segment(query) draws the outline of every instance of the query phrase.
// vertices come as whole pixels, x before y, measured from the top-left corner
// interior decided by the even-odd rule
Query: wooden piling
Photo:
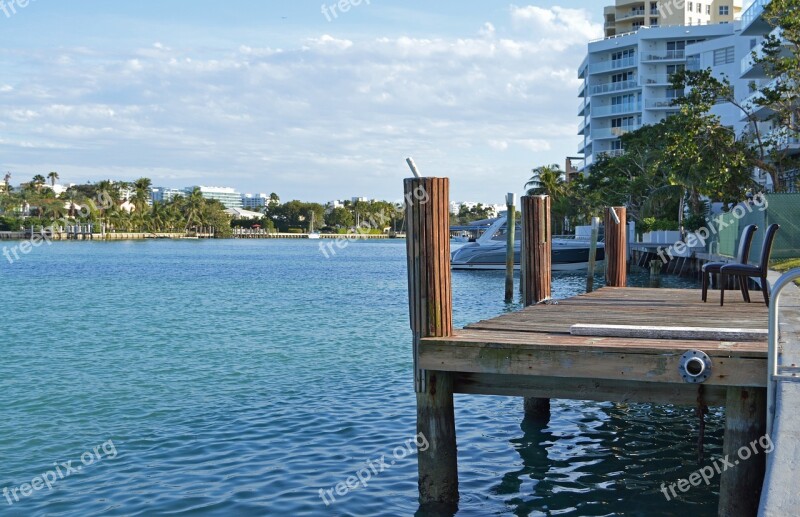
[[[612,287],[626,287],[627,255],[627,228],[626,207],[611,207],[606,209],[604,222],[605,228],[605,249],[606,271],[606,285]]]
[[[550,200],[549,196],[522,196],[522,230],[521,255],[520,260],[523,280],[523,298],[525,306],[535,305],[550,299],[551,295],[551,219]]]
[[[551,255],[552,251],[551,232],[551,219],[550,200],[549,196],[522,196],[522,209],[521,264],[521,280],[523,287],[523,298],[525,306],[535,305],[551,299]],[[550,415],[550,399],[527,397],[524,400],[524,411],[527,416],[539,419],[548,419]]]
[[[422,434],[430,445],[425,451],[418,450],[419,489],[420,503],[454,505],[459,501],[454,407],[453,402],[453,379],[451,373],[423,370],[418,367],[420,339],[424,337],[447,337],[453,335],[452,312],[452,293],[450,267],[449,212],[449,180],[445,178],[411,178],[404,181],[408,230],[406,239],[408,268],[410,322],[412,330],[417,408],[417,432]]]
[[[513,278],[515,263],[515,247],[516,213],[516,195],[513,193],[508,193],[506,197],[507,213],[507,222],[506,226],[507,230],[506,265],[505,292],[505,303],[512,303],[514,295],[514,285]]]
[[[589,254],[587,272],[586,292],[590,294],[593,290],[594,284],[594,277],[596,266],[596,257],[599,229],[599,217],[593,217],[591,221],[591,230]]]
[[[764,438],[766,431],[766,389],[760,388],[727,387],[725,415],[725,428],[723,448],[723,456],[731,465],[721,472],[718,516],[757,516],[765,469],[766,453],[758,440]]]

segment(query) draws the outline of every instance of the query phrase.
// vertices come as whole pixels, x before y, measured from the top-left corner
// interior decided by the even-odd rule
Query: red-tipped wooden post
[[[522,210],[521,263],[521,282],[523,286],[523,298],[525,306],[538,304],[551,299],[551,255],[552,251],[551,232],[551,219],[550,200],[549,196],[522,196]],[[524,401],[524,410],[527,415],[541,419],[549,418],[550,412],[550,399],[526,397]]]
[[[408,231],[406,240],[407,250],[410,321],[413,334],[415,385],[417,396],[417,432],[422,434],[430,445],[425,451],[418,450],[419,494],[421,504],[435,503],[449,505],[456,505],[459,499],[458,486],[457,459],[452,377],[450,373],[419,369],[419,344],[422,337],[444,337],[452,335],[452,296],[450,264],[449,211],[449,180],[445,178],[411,178],[404,181]]]
[[[611,207],[606,209],[604,221],[605,233],[606,285],[610,287],[626,287],[627,255],[627,220],[625,207]]]

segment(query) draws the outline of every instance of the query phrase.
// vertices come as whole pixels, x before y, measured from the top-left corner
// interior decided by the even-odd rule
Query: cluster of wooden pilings
[[[418,455],[420,504],[456,507],[459,500],[454,402],[454,392],[526,396],[524,409],[535,417],[549,416],[549,400],[543,396],[683,404],[694,399],[693,393],[726,407],[724,454],[730,455],[764,433],[765,393],[758,371],[767,358],[761,344],[734,343],[727,339],[702,342],[691,339],[649,338],[632,339],[629,346],[608,344],[602,339],[575,340],[570,334],[539,334],[530,346],[521,332],[507,332],[496,342],[481,341],[488,338],[453,329],[449,226],[449,182],[447,178],[420,178],[405,179],[408,278],[410,322],[413,337],[414,381],[417,403],[417,431],[425,436],[430,446]],[[521,287],[523,303],[537,314],[555,314],[545,306],[551,298],[551,258],[550,199],[546,196],[523,196],[522,205]],[[719,515],[754,515],[763,474],[763,455],[744,466],[721,473]],[[605,211],[606,285],[612,288],[626,287],[628,259],[626,208],[612,206]],[[708,387],[684,384],[677,369],[666,371],[664,365],[680,356],[685,347],[701,346],[712,354],[721,368]],[[637,314],[639,328],[650,329],[649,315],[658,313],[658,304],[651,311],[633,295],[614,290],[608,298],[588,303],[602,321],[605,307],[623,304],[622,314]],[[727,317],[727,313],[703,314],[699,301],[684,301],[686,308],[662,303],[673,311],[699,315],[698,322]],[[591,382],[596,392],[577,391],[571,382]],[[614,371],[620,361],[628,366],[618,366],[632,375],[616,379]],[[607,372],[599,364],[604,360],[615,364]],[[630,352],[616,353],[614,346],[622,346]],[[557,365],[562,371],[551,370],[545,364]],[[569,357],[560,364],[552,357]],[[570,319],[568,306],[561,314]],[[632,300],[630,307],[623,305],[629,296]],[[461,350],[470,356],[446,350]],[[636,375],[637,367],[645,369]]]
[[[419,484],[420,498],[422,503],[455,504],[459,499],[458,488],[452,375],[447,372],[431,372],[418,367],[418,350],[420,339],[427,337],[447,337],[453,334],[452,311],[452,290],[450,268],[449,205],[449,178],[411,178],[405,180],[405,199],[412,200],[406,207],[408,224],[407,249],[410,322],[413,335],[413,346],[418,415],[418,432],[426,436],[431,444],[429,450],[419,456]],[[547,302],[551,297],[551,204],[549,196],[522,196],[522,222],[521,283],[522,297],[526,306]],[[624,206],[606,210],[606,285],[624,287],[626,283],[626,214]],[[549,415],[549,399],[525,398],[526,413],[542,416]],[[420,191],[427,192],[426,196],[417,195]]]

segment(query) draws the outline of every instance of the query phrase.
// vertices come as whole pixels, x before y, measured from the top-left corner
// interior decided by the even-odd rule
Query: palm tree
[[[525,185],[528,195],[546,195],[550,197],[553,215],[553,221],[556,225],[561,223],[560,233],[563,233],[567,223],[566,219],[570,211],[569,185],[565,179],[565,174],[557,164],[536,167],[532,171],[533,175]]]
[[[525,185],[528,195],[548,195],[555,201],[566,194],[566,187],[565,174],[557,164],[536,167],[532,171],[533,175]]]
[[[133,182],[134,196],[132,202],[140,213],[144,213],[144,209],[151,197],[151,189],[152,181],[148,178],[141,178]]]
[[[55,171],[51,171],[47,176],[51,183],[51,186],[54,186],[56,182],[59,178],[59,174]]]
[[[5,188],[4,191],[7,195],[10,194],[10,185],[11,173],[7,172],[4,177],[4,184]]]
[[[33,177],[31,184],[36,191],[39,191],[43,185],[45,185],[46,181],[45,177],[40,174],[38,174]]]
[[[184,207],[185,225],[185,229],[187,230],[192,226],[201,226],[204,221],[204,216],[205,200],[199,187],[195,187],[191,193],[184,199],[183,203]]]

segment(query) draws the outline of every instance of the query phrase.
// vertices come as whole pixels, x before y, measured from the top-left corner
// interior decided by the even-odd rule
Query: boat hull
[[[468,245],[453,252],[451,260],[451,269],[456,270],[504,270],[506,266],[506,251],[504,247],[495,247],[489,248],[478,246]],[[559,245],[554,242],[551,257],[551,270],[556,271],[579,271],[588,269],[589,250],[588,243],[585,247],[572,242]],[[604,249],[601,243],[597,248],[596,263],[601,265],[604,261]],[[516,248],[514,266],[516,270],[520,270],[520,250]]]

